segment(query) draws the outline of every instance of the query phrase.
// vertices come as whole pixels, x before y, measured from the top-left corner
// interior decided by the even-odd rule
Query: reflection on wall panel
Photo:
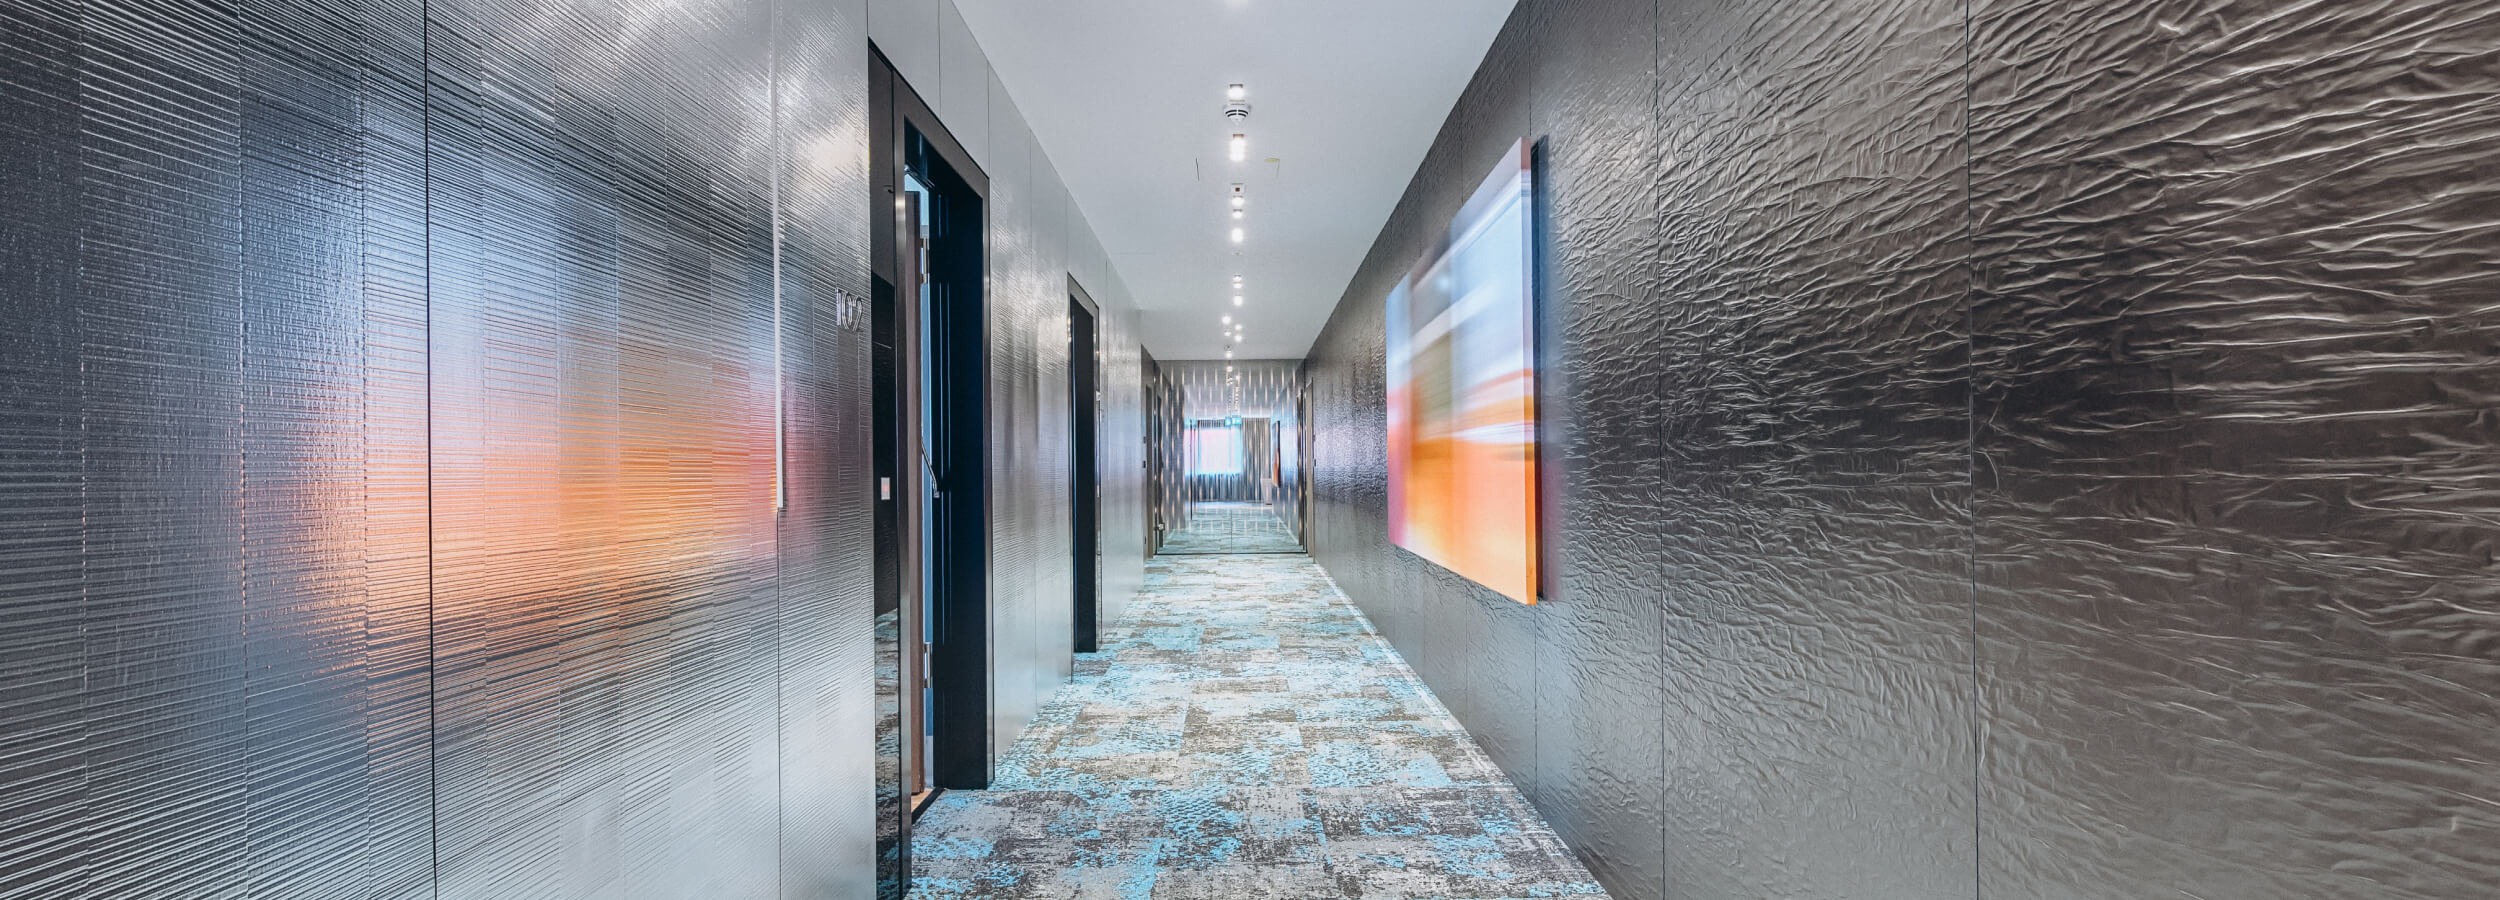
[[[699,20],[680,7],[641,11],[635,29],[621,28],[621,9],[588,0],[556,12],[485,2],[430,6],[440,31],[478,35],[477,42],[434,54],[436,150],[460,163],[434,173],[435,518],[438,696],[437,793],[445,891],[593,897],[632,888],[664,896],[762,897],[773,893],[777,767],[774,622],[774,280],[768,6],[728,7]]]
[[[432,888],[429,709],[425,318],[421,21],[416,4],[364,2],[342,7],[289,1],[241,9],[243,76],[244,403],[241,408],[249,779],[244,790],[252,897],[430,897]]]
[[[2500,876],[2500,758],[2487,727],[2500,702],[2492,580],[2491,384],[2500,348],[2487,314],[2500,266],[2480,250],[2500,238],[2500,199],[2478,149],[2500,139],[2490,47],[2500,42],[2500,2],[2283,7],[2201,0],[2119,11],[2072,1],[1673,4],[1528,0],[1496,43],[1313,350],[1314,552],[1618,895],[1714,897],[2481,896]],[[1526,611],[1390,550],[1383,524],[1381,300],[1500,148],[1518,134],[1542,135],[1550,359],[1549,432],[1562,461],[1560,595]]]

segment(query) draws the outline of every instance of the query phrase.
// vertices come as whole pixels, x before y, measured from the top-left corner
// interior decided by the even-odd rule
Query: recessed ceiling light
[[[1225,315],[1221,317],[1221,322],[1228,325],[1232,323],[1232,317],[1229,315]]]
[[[1229,85],[1226,94],[1228,100],[1242,100],[1246,99],[1246,85],[1239,83],[1234,83]]]
[[[1246,205],[1246,198],[1240,195],[1236,195],[1231,198],[1230,205],[1235,210],[1242,210]]]
[[[1237,295],[1232,298],[1233,304],[1237,307],[1242,306],[1244,302],[1244,297]]]
[[[1245,234],[1243,228],[1236,227],[1231,230],[1231,240],[1235,243],[1242,243],[1245,239]]]
[[[1247,157],[1247,141],[1246,134],[1240,133],[1233,133],[1229,141],[1229,158],[1235,162],[1245,161]]]

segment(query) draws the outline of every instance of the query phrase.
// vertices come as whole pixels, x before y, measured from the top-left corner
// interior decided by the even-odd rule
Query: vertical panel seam
[[[1962,95],[1961,148],[1964,158],[1964,294],[1966,490],[1966,594],[1968,637],[1968,704],[1971,773],[1972,897],[1977,900],[1982,896],[1983,883],[1981,807],[1985,747],[1983,727],[1978,598],[1979,559],[1977,525],[1981,491],[1977,479],[1979,449],[1976,441],[1978,392],[1976,323],[1975,308],[1979,287],[1977,274],[1972,120],[1973,0],[1962,0]]]
[[[1666,745],[1665,710],[1669,676],[1665,642],[1669,610],[1673,605],[1669,592],[1675,580],[1665,572],[1664,536],[1653,529],[1657,553],[1660,605],[1655,616],[1660,628],[1658,696],[1660,701],[1657,740],[1661,748],[1658,796],[1659,896],[1664,900],[1670,882],[1667,802],[1669,755]],[[1662,40],[1660,1],[1651,3],[1651,143],[1652,161],[1648,176],[1655,179],[1665,168],[1664,67],[1661,60]],[[1660,390],[1645,391],[1658,414],[1654,420],[1653,486],[1664,489],[1666,482],[1667,417],[1654,406],[1661,403]],[[1667,202],[1664,191],[1654,191],[1651,218],[1651,260],[1656,263],[1663,248],[1663,217]],[[1652,267],[1647,279],[1652,290],[1664,290],[1660,281],[1663,265]]]
[[[772,600],[775,718],[775,871],[774,898],[787,897],[787,791],[785,773],[788,763],[785,686],[787,673],[784,645],[787,637],[783,592],[783,531],[787,518],[787,415],[785,389],[782,234],[782,183],[785,163],[781,92],[783,72],[780,66],[784,0],[773,0],[768,16],[767,55],[768,140],[767,169],[770,211],[769,230],[773,320],[772,369],[774,409],[773,554]]]
[[[431,84],[434,65],[431,53],[431,0],[419,0],[420,65],[417,74],[417,98],[420,108],[419,174],[424,258],[419,269],[424,272],[422,342],[424,349],[424,387],[425,481],[427,656],[427,722],[426,737],[428,780],[429,895],[441,897],[441,823],[439,801],[439,647],[435,497],[434,357],[432,195],[431,163],[434,157]]]

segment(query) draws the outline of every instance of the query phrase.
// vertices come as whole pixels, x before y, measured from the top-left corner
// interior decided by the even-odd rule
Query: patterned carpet
[[[1168,535],[1158,555],[1273,553],[1302,554],[1303,547],[1272,506],[1264,504],[1205,501],[1193,504],[1184,528]]]
[[[1000,765],[993,791],[945,793],[914,827],[914,898],[1124,898],[1128,900],[1255,900],[1259,898],[1467,898],[1604,897],[1602,890],[1521,796],[1314,563],[1300,555],[1159,557],[1150,563],[1147,589],[1104,638],[1104,652],[1078,656],[1076,679],[1054,697]]]

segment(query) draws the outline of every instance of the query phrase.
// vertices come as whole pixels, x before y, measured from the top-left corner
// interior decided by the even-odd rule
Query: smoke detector
[[[1246,99],[1246,86],[1239,83],[1229,84],[1226,92],[1227,102],[1224,112],[1227,122],[1237,124],[1246,120],[1251,108]]]

